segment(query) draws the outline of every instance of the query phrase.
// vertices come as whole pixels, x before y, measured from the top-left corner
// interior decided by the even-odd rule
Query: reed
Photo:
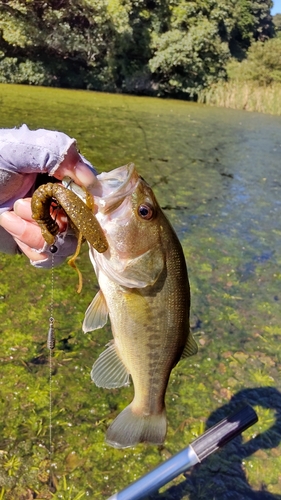
[[[241,82],[237,80],[227,82],[219,82],[201,91],[198,98],[198,102],[210,105],[238,109],[243,109],[249,111],[253,111],[277,115],[281,115],[281,83],[273,83],[267,86],[261,86],[256,83],[248,81]]]

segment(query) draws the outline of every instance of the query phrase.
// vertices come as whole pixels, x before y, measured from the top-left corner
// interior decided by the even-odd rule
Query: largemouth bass
[[[91,373],[92,379],[98,387],[115,388],[129,384],[130,375],[134,386],[134,400],[120,413],[107,430],[106,439],[107,443],[117,448],[126,448],[141,442],[162,444],[165,438],[167,428],[165,406],[165,394],[171,371],[181,358],[193,355],[197,352],[197,346],[190,332],[189,324],[190,292],[186,264],[180,243],[173,229],[161,209],[150,187],[138,174],[134,165],[130,164],[97,176],[98,182],[93,191],[95,203],[97,210],[96,217],[105,234],[109,247],[102,255],[90,246],[90,256],[100,286],[100,290],[86,311],[83,327],[84,332],[91,331],[104,326],[109,315],[114,339],[93,365]]]

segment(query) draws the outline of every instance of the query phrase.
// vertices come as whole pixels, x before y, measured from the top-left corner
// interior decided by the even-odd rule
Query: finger
[[[86,165],[82,161],[78,161],[75,166],[71,167],[62,165],[58,168],[54,174],[55,177],[61,180],[66,176],[68,176],[72,178],[76,184],[87,187],[91,185],[94,185],[96,181],[96,177],[93,171]]]
[[[13,207],[15,214],[29,222],[34,222],[32,223],[36,224],[32,217],[31,202],[31,198],[27,198],[23,199],[19,199],[15,202]]]
[[[17,239],[26,245],[32,248],[39,250],[43,247],[45,242],[42,236],[41,231],[38,225],[33,222],[30,222],[24,219],[23,219],[13,212],[4,212],[0,218],[0,223],[2,227],[14,237],[14,239]]]
[[[48,258],[48,255],[45,253],[39,253],[34,250],[24,243],[18,239],[16,238],[14,238],[18,246],[27,257],[32,261],[40,261]]]
[[[33,223],[37,227],[37,223],[32,217],[31,202],[31,198],[26,198],[24,199],[20,199],[15,202],[14,207],[14,211],[18,216],[27,221]],[[54,210],[55,214],[55,219],[58,224],[61,233],[66,230],[68,221],[67,217],[65,213],[62,209],[56,209]]]
[[[72,144],[68,150],[66,155],[60,165],[57,169],[54,174],[55,177],[61,180],[63,177],[68,176],[72,178],[78,185],[87,186],[94,184],[95,180],[95,173],[93,167],[89,162],[87,165],[87,160],[80,156],[75,145],[76,144]]]

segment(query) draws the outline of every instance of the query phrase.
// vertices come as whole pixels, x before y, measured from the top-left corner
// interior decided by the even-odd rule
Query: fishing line
[[[47,347],[49,350],[49,449],[50,471],[50,476],[49,483],[50,489],[52,486],[52,467],[53,451],[54,451],[53,447],[52,424],[52,357],[53,351],[55,347],[55,340],[54,317],[54,257],[54,253],[58,250],[53,244],[51,249],[50,247],[52,261],[51,262],[51,290],[50,309],[49,328],[47,338]]]

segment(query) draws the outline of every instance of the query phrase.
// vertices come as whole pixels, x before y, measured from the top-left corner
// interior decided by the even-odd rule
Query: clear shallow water
[[[113,391],[98,389],[91,383],[89,374],[93,362],[111,337],[110,327],[88,335],[81,334],[82,314],[98,288],[85,248],[79,262],[84,277],[84,287],[81,296],[75,296],[77,277],[66,265],[56,270],[55,279],[56,314],[58,343],[54,360],[53,389],[53,432],[56,498],[74,499],[79,493],[86,498],[106,498],[187,445],[208,427],[231,412],[244,401],[253,405],[259,416],[260,422],[184,477],[180,476],[152,499],[279,499],[281,494],[280,411],[281,261],[280,254],[281,232],[280,223],[281,183],[280,179],[281,119],[277,117],[211,108],[189,103],[61,90],[10,86],[0,86],[1,110],[1,126],[13,126],[25,122],[31,127],[58,128],[77,138],[80,150],[102,171],[134,160],[143,177],[150,183],[176,230],[182,243],[188,265],[192,294],[191,323],[200,348],[197,356],[179,364],[172,372],[166,398],[169,428],[164,449],[143,445],[124,451],[114,450],[104,444],[104,431],[109,423],[132,398],[132,387]],[[1,318],[0,356],[1,364],[0,485],[8,499],[39,492],[37,498],[51,498],[47,475],[49,450],[48,375],[47,351],[44,347],[48,325],[50,289],[50,273],[33,269],[23,258],[1,256],[0,308]]]

